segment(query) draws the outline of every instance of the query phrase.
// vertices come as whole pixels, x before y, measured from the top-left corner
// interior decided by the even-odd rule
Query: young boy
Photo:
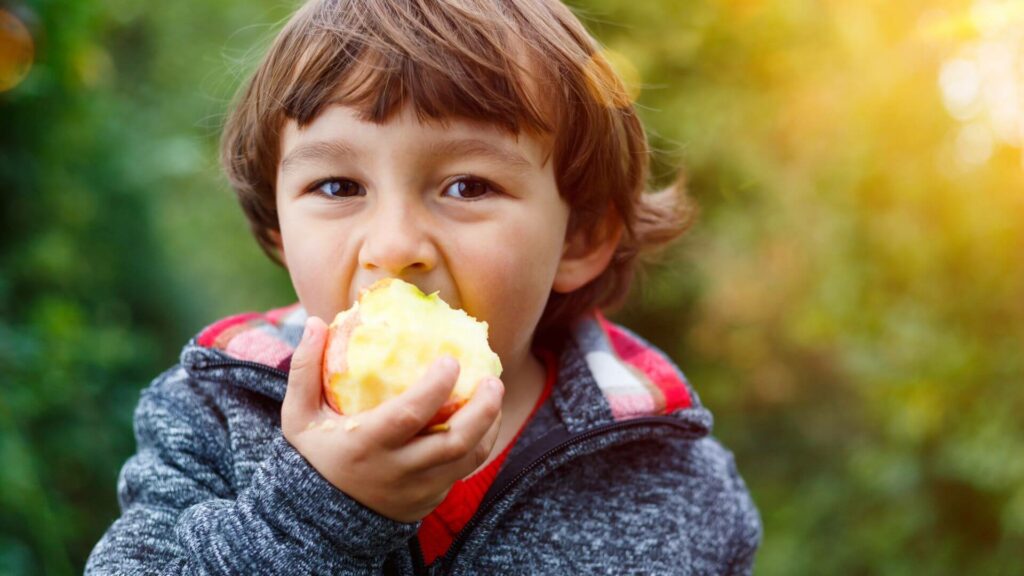
[[[645,194],[649,148],[632,104],[594,42],[568,8],[553,0],[312,0],[291,18],[249,83],[227,123],[223,146],[225,168],[262,247],[288,270],[300,302],[288,308],[227,318],[206,328],[185,346],[179,363],[144,390],[136,414],[137,453],[124,465],[118,485],[122,514],[97,545],[85,571],[90,574],[162,573],[229,574],[591,574],[595,573],[749,574],[761,532],[759,517],[729,453],[710,437],[711,418],[674,364],[643,340],[597,312],[622,302],[639,253],[680,235],[683,211],[674,191]],[[403,278],[489,324],[489,340],[504,365],[502,380],[484,380],[442,433],[419,433],[451,391],[459,368],[450,358],[439,358],[407,392],[368,412],[346,418],[330,411],[321,394],[321,363],[327,320],[353,303],[361,289],[384,277]]]

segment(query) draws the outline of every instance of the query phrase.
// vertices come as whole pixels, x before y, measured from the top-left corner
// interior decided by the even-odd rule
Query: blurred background
[[[573,2],[633,87],[657,152],[654,184],[666,184],[681,166],[702,209],[698,225],[635,286],[632,303],[612,317],[639,331],[676,358],[716,416],[716,433],[734,452],[766,525],[756,574],[1024,574],[1024,0],[592,0]],[[295,299],[286,275],[262,256],[215,162],[219,127],[234,91],[295,5],[278,0],[151,2],[130,0],[0,0],[0,574],[74,574],[117,513],[117,471],[134,449],[130,418],[141,388],[174,362],[185,339],[222,315],[283,305]]]

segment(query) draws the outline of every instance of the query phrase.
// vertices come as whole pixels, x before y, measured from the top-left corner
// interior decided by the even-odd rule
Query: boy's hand
[[[320,318],[312,317],[307,322],[303,338],[293,356],[286,395],[282,407],[282,430],[285,437],[328,482],[362,504],[384,516],[402,522],[413,522],[423,518],[442,502],[454,482],[468,475],[485,462],[494,445],[499,430],[503,384],[496,378],[481,381],[471,399],[449,419],[450,429],[440,433],[421,435],[422,429],[449,397],[458,376],[458,363],[447,356],[435,362],[420,380],[403,393],[371,410],[352,416],[340,416],[325,403],[322,393],[322,357],[326,339],[327,326]]]

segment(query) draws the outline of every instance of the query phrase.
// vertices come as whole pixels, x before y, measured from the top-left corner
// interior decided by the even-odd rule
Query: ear
[[[559,293],[569,293],[583,286],[600,275],[608,266],[620,241],[624,228],[616,210],[611,208],[590,239],[585,230],[576,230],[565,242],[562,256],[557,269],[552,289]]]
[[[280,231],[271,229],[267,231],[267,233],[273,243],[276,254],[283,266],[287,269],[287,263]]]

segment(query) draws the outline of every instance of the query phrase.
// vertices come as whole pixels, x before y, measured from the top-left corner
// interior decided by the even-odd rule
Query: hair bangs
[[[398,9],[394,4],[380,3],[377,14],[357,14],[340,19],[334,11],[330,19],[313,16],[314,24],[301,39],[301,54],[293,78],[283,98],[281,113],[302,126],[311,122],[331,104],[353,107],[366,122],[385,123],[408,104],[421,121],[455,118],[496,124],[516,134],[523,129],[541,134],[553,134],[557,99],[549,88],[556,73],[545,68],[528,43],[510,33],[508,27],[479,18],[474,26],[446,21],[450,16],[426,3]]]

